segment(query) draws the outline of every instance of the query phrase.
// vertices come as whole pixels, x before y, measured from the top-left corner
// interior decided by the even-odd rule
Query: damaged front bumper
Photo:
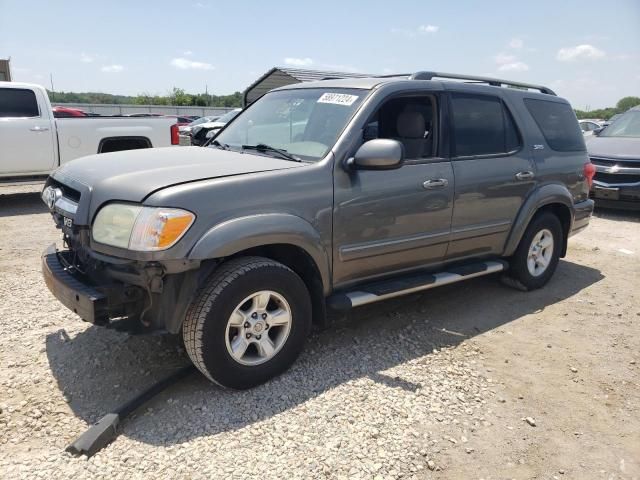
[[[79,272],[73,263],[70,251],[57,251],[55,245],[51,245],[42,253],[42,271],[45,282],[50,291],[60,302],[87,322],[106,327],[112,320],[137,318],[144,309],[147,295],[144,289],[134,285],[129,285],[119,282],[99,282]]]
[[[84,250],[85,257],[92,259],[84,263],[78,261],[78,252],[72,249],[59,251],[52,245],[42,253],[42,271],[45,282],[52,293],[59,301],[85,321],[97,325],[137,334],[156,333],[179,333],[188,307],[202,282],[215,267],[216,262],[208,262],[202,269],[199,262],[180,262],[172,264],[160,264],[156,262],[139,262],[101,255]]]

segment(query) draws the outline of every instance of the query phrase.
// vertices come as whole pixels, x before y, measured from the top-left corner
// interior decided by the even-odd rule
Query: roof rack
[[[426,71],[420,71],[415,73],[405,74],[393,74],[380,76],[381,78],[402,77],[406,76],[410,80],[431,80],[437,78],[463,80],[468,82],[488,84],[488,85],[501,87],[504,86],[537,90],[542,93],[556,96],[554,91],[549,88],[544,86],[487,77],[464,75],[449,73]]]

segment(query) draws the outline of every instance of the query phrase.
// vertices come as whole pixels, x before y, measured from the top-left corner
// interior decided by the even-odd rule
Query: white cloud
[[[114,64],[112,65],[107,65],[102,67],[101,70],[102,72],[111,73],[117,73],[121,72],[125,69],[122,65]]]
[[[312,59],[307,57],[305,58],[300,58],[288,57],[284,59],[284,63],[287,65],[294,66],[310,66],[314,63]]]
[[[438,32],[440,27],[435,25],[428,24],[426,25],[421,25],[414,29],[400,28],[393,28],[390,30],[392,34],[403,36],[407,38],[415,38],[420,35],[432,35]]]
[[[170,65],[176,68],[183,70],[212,70],[215,68],[212,64],[197,61],[193,61],[186,58],[175,58],[171,60]]]
[[[183,52],[183,55],[188,56],[189,56],[193,55],[193,51],[189,50],[187,50]]]
[[[583,59],[599,59],[605,57],[605,52],[589,44],[583,44],[573,47],[561,48],[557,53],[557,60],[562,61],[573,61]]]
[[[90,63],[94,62],[94,56],[84,53],[82,53],[80,57],[80,61],[84,63]]]
[[[499,66],[498,70],[505,72],[511,71],[512,72],[521,72],[529,70],[529,66],[525,63],[520,61],[510,63],[506,63]]]
[[[502,65],[515,62],[517,59],[515,55],[508,54],[502,53],[498,53],[494,58],[496,64],[501,65]]]
[[[512,38],[509,43],[509,47],[513,49],[521,49],[524,45],[524,43],[522,39],[518,38]]]
[[[430,34],[434,34],[438,32],[439,28],[439,26],[432,25],[428,24],[430,25],[420,25],[417,30],[421,33]]]
[[[529,66],[525,63],[521,61],[514,55],[503,53],[502,52],[497,54],[494,58],[495,62],[498,66],[498,71],[505,72],[521,72],[529,70]]]

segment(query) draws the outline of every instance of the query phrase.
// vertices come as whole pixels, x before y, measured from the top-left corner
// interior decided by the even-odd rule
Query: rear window
[[[34,91],[27,89],[0,88],[0,117],[39,117],[39,112],[36,97]]]
[[[524,99],[525,105],[537,124],[550,147],[554,150],[559,151],[586,151],[583,135],[574,112],[568,104],[534,99]]]
[[[494,96],[456,93],[451,95],[455,152],[455,156],[469,156],[499,154],[503,154],[517,150],[520,144],[519,136],[511,116],[499,98]]]

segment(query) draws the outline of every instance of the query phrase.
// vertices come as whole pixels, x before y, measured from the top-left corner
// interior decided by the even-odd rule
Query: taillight
[[[591,188],[596,171],[596,170],[595,166],[591,163],[590,162],[584,164],[583,172],[589,188]]]
[[[177,124],[174,124],[170,127],[171,145],[179,145],[179,128]]]

